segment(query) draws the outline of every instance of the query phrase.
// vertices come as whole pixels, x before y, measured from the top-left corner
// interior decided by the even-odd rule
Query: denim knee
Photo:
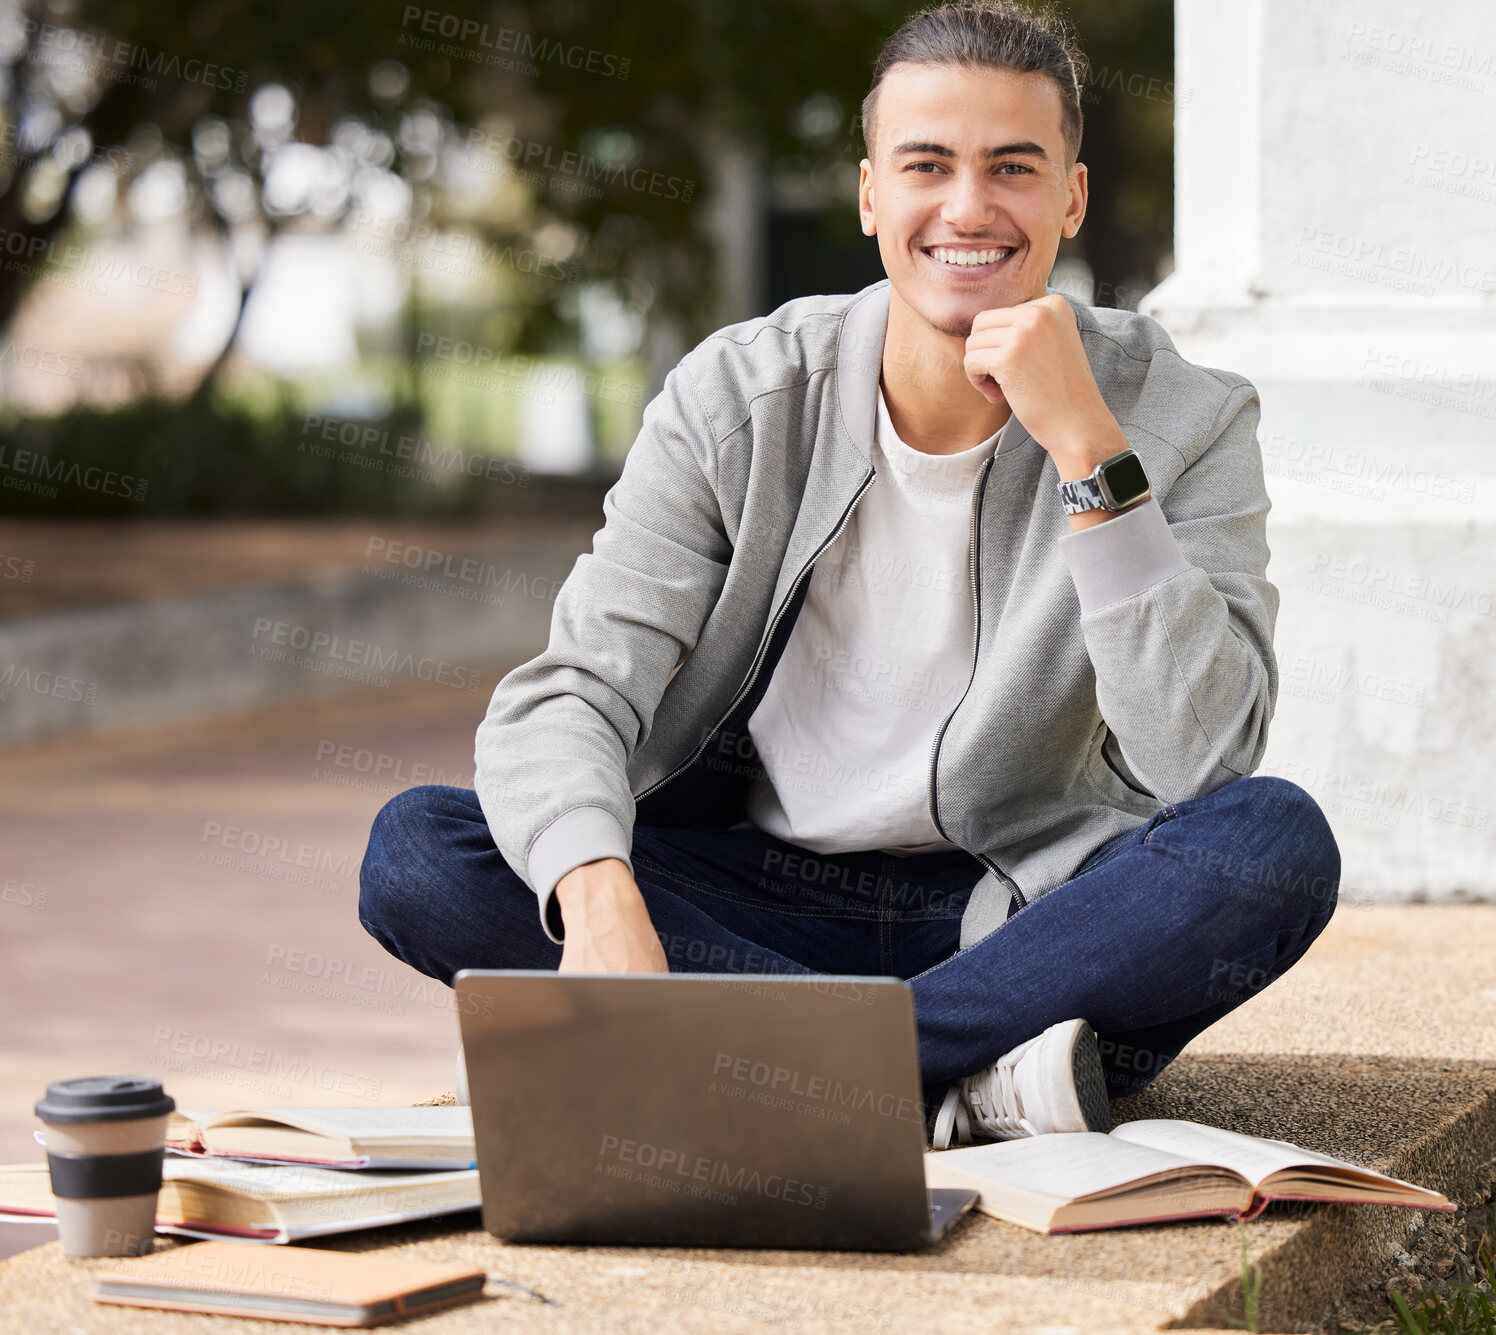
[[[374,819],[366,852],[360,868],[359,919],[363,926],[378,938],[382,934],[375,928],[389,924],[398,914],[400,904],[411,881],[409,871],[424,862],[423,851],[431,837],[431,818],[435,805],[445,790],[439,785],[422,785],[399,792],[381,808]]]
[[[1281,875],[1288,900],[1308,911],[1309,920],[1322,927],[1330,918],[1337,903],[1341,869],[1341,854],[1329,823],[1317,800],[1299,784],[1279,776],[1253,775],[1236,782],[1250,787],[1256,821],[1293,850],[1291,867],[1273,869]]]

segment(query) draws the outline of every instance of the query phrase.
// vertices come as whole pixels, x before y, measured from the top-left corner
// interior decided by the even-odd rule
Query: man
[[[398,795],[377,817],[362,873],[361,921],[390,951],[444,982],[460,967],[898,975],[912,982],[933,1142],[1106,1128],[1108,1097],[1140,1090],[1197,1034],[1299,959],[1334,911],[1341,859],[1322,811],[1299,785],[1255,774],[1278,690],[1257,393],[1243,376],[1190,365],[1155,321],[1046,290],[1059,240],[1080,230],[1088,189],[1079,148],[1081,59],[1056,21],[1001,4],[952,4],[913,16],[883,48],[865,104],[859,207],[865,233],[876,235],[887,278],[853,295],[802,298],[708,337],[671,371],[604,506],[605,523],[557,596],[548,649],[501,680],[477,736],[475,792],[431,785]]]

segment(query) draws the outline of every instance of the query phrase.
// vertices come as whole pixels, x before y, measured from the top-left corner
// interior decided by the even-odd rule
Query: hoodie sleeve
[[[604,526],[594,535],[592,552],[580,555],[556,597],[547,649],[500,680],[476,736],[474,785],[496,845],[509,866],[537,894],[541,923],[552,941],[563,940],[563,923],[554,895],[555,882],[574,867],[609,856],[629,863],[635,807],[625,765],[648,736],[656,708],[676,665],[691,651],[722,589],[731,553],[716,495],[716,437],[693,384],[690,354],[670,372],[645,414],[618,480],[603,497]]]
[[[1257,434],[1261,403],[1251,383],[1237,375],[1206,446],[1163,493],[1107,521],[1062,536],[1060,542],[1080,601],[1082,630],[1095,673],[1098,707],[1133,774],[1164,804],[1207,794],[1255,770],[1262,760],[1277,699],[1278,673],[1273,641],[1280,594],[1267,577],[1266,516],[1270,508]]]

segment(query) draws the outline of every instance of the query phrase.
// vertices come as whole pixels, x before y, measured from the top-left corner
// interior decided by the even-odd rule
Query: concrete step
[[[498,680],[495,663],[522,661],[545,647],[555,595],[597,526],[591,519],[441,531],[383,525],[255,526],[234,536],[242,548],[190,526],[137,534],[125,575],[99,582],[111,601],[91,605],[82,600],[80,561],[43,547],[60,536],[53,528],[21,538],[21,550],[43,552],[34,561],[44,588],[22,613],[0,620],[0,746],[259,708],[294,699],[427,681],[466,693],[485,704]]]
[[[559,1308],[498,1284],[507,1324],[518,1330],[730,1331],[896,1329],[940,1334],[973,1322],[988,1330],[1066,1332],[1224,1329],[1243,1316],[1238,1225],[1214,1219],[1050,1238],[974,1214],[937,1251],[919,1255],[502,1245],[465,1217],[320,1240],[319,1246],[473,1264],[544,1295]],[[1113,1125],[1143,1117],[1180,1117],[1287,1140],[1445,1191],[1457,1204],[1489,1199],[1496,1132],[1496,1062],[1344,1055],[1185,1055],[1143,1093],[1113,1104]],[[1249,1259],[1262,1269],[1259,1331],[1318,1331],[1346,1297],[1390,1275],[1429,1215],[1395,1207],[1282,1205],[1246,1225]],[[17,1256],[0,1269],[0,1291],[10,1312],[30,1308],[59,1330],[91,1317],[79,1272],[102,1263],[68,1264],[54,1243]],[[128,1332],[165,1329],[143,1313],[108,1313],[86,1329]],[[432,1330],[478,1330],[474,1313],[432,1317]],[[451,1103],[450,1092],[424,1102]]]

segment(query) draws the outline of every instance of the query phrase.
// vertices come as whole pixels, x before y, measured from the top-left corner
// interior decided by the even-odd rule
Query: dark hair
[[[1020,73],[1037,72],[1048,76],[1061,92],[1062,132],[1068,168],[1076,163],[1082,134],[1081,88],[1087,74],[1087,63],[1065,20],[1052,8],[1032,11],[1008,0],[959,0],[923,9],[909,18],[884,44],[874,64],[871,85],[861,107],[863,134],[870,157],[873,151],[871,131],[878,88],[890,68],[901,63],[998,68]]]

